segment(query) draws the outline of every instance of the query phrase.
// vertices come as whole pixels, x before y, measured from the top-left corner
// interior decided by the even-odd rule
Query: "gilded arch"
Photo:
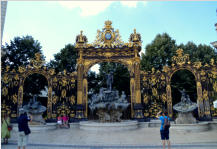
[[[173,62],[171,66],[164,66],[162,71],[156,71],[152,68],[152,72],[140,72],[143,78],[142,83],[145,90],[143,94],[143,102],[147,107],[150,100],[153,100],[153,95],[148,94],[150,89],[155,90],[159,93],[156,98],[160,104],[151,106],[149,110],[144,110],[144,116],[152,116],[156,115],[156,111],[162,110],[162,108],[166,106],[169,114],[171,117],[173,114],[171,90],[171,79],[174,73],[180,70],[184,69],[190,71],[194,75],[196,84],[197,92],[197,98],[198,110],[199,118],[203,120],[204,119],[211,119],[211,117],[216,115],[217,111],[213,108],[212,101],[212,95],[216,94],[217,92],[215,91],[216,87],[214,87],[216,80],[217,73],[216,66],[213,59],[211,59],[210,64],[206,64],[204,65],[200,62],[196,62],[192,63],[189,58],[189,54],[184,54],[182,49],[178,49],[175,56],[172,57],[172,62]]]
[[[57,114],[66,113],[70,116],[72,120],[75,116],[75,112],[73,107],[74,107],[76,103],[75,98],[76,94],[72,91],[75,87],[76,78],[77,74],[76,72],[69,73],[65,71],[56,74],[55,70],[51,68],[50,69],[43,65],[45,63],[42,59],[40,54],[36,53],[34,59],[31,59],[30,64],[26,66],[22,66],[18,67],[18,70],[10,70],[10,67],[2,68],[2,85],[4,89],[2,112],[8,112],[12,118],[17,118],[18,114],[17,108],[22,107],[23,101],[23,94],[24,90],[23,89],[25,80],[29,75],[36,74],[41,74],[47,79],[48,83],[48,91],[47,112],[47,121],[56,121]]]
[[[104,62],[116,62],[125,65],[130,73],[131,81],[130,79],[131,101],[131,109],[133,114],[132,118],[140,119],[143,118],[141,106],[140,77],[140,62],[139,53],[141,50],[141,37],[139,33],[138,34],[134,28],[134,33],[131,34],[130,38],[129,43],[124,43],[121,39],[121,37],[118,30],[115,31],[111,26],[112,22],[107,20],[104,27],[101,32],[99,29],[97,32],[96,40],[92,44],[88,44],[86,36],[84,36],[82,31],[76,38],[76,48],[78,52],[79,57],[77,60],[77,70],[78,74],[77,89],[77,103],[80,105],[76,113],[78,119],[87,118],[87,92],[88,90],[87,73],[91,66],[97,63]]]

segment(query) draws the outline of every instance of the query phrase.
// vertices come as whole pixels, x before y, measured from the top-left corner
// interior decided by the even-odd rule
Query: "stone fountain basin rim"
[[[209,122],[199,122],[201,123],[189,124],[171,124],[171,129],[173,129],[179,131],[185,131],[189,132],[187,131],[196,132],[201,132],[208,131],[210,129]]]
[[[171,124],[171,126],[199,126],[208,125],[210,123],[208,122],[198,122],[200,123],[187,124]]]
[[[102,123],[104,122],[89,121],[85,121],[79,122],[80,126],[87,126],[92,127],[90,126],[97,127],[95,126],[104,127],[112,127],[127,126],[134,125],[138,125],[138,121],[135,121],[131,120],[133,121],[128,121],[114,122],[108,122]]]

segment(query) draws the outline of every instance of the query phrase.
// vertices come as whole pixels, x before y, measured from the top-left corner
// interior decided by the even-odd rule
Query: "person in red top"
[[[62,118],[63,122],[63,125],[66,127],[68,127],[68,119],[69,119],[66,115],[65,113]]]

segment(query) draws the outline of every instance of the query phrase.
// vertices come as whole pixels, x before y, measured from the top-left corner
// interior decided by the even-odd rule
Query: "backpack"
[[[170,121],[169,123],[168,117],[166,118],[164,118],[164,122],[163,129],[165,130],[169,130],[170,126]]]

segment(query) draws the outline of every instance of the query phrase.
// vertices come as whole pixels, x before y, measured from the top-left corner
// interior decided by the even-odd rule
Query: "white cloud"
[[[112,2],[113,1],[61,1],[63,2],[59,2],[62,6],[70,9],[76,8],[80,8],[81,10],[81,16],[88,16],[95,15],[105,10]]]
[[[81,16],[87,16],[96,15],[102,12],[113,3],[118,2],[116,1],[59,1],[59,4],[66,8],[70,9],[79,8],[81,9]],[[121,4],[125,6],[132,7],[136,8],[138,1],[121,1]],[[147,2],[143,1],[144,6]]]

